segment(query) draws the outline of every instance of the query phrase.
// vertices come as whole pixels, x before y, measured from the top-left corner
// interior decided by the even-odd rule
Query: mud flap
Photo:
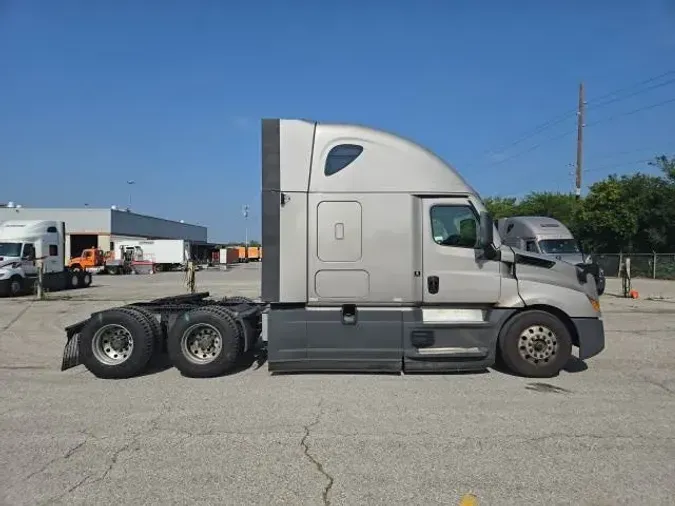
[[[67,342],[64,348],[61,370],[62,371],[78,366],[80,364],[79,347],[79,333],[69,334]]]

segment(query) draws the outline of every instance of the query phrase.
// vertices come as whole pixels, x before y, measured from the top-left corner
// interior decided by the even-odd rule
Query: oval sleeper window
[[[348,144],[344,144],[333,147],[329,152],[325,163],[324,174],[328,176],[332,175],[342,170],[355,160],[363,151],[363,147],[358,145]]]

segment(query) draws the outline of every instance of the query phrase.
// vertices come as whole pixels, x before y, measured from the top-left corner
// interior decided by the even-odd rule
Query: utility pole
[[[581,194],[582,180],[583,142],[583,133],[585,114],[584,91],[584,85],[582,81],[579,86],[578,110],[577,115],[578,122],[577,129],[577,145],[576,168],[576,182],[575,186],[576,200],[580,199]]]

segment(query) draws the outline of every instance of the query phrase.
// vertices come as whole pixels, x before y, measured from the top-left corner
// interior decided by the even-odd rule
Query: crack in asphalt
[[[151,426],[148,429],[134,433],[131,438],[131,441],[114,450],[108,462],[107,468],[99,476],[92,478],[94,473],[88,473],[84,477],[61,494],[56,497],[50,498],[43,504],[50,504],[58,501],[71,494],[83,486],[96,484],[104,480],[119,462],[120,455],[126,451],[131,451],[135,452],[141,449],[140,438],[159,429],[158,424],[160,419],[169,413],[169,406],[164,402],[159,414],[149,420],[148,424]],[[64,456],[51,460],[42,470],[33,474],[38,474],[55,462],[63,458],[68,458],[74,454],[77,450],[85,445],[93,436],[88,436],[84,441],[72,448]]]
[[[654,386],[658,387],[664,391],[671,395],[675,395],[675,390],[669,387],[663,382],[656,380],[646,376],[642,376],[643,381]]]
[[[67,450],[64,454],[54,458],[50,460],[42,466],[37,470],[30,473],[24,477],[24,480],[27,480],[42,473],[48,469],[52,465],[57,462],[62,460],[66,460],[73,456],[74,454],[88,443],[91,438],[91,435],[84,433],[85,438],[81,441]]]
[[[3,333],[7,331],[24,316],[27,311],[33,306],[33,302],[27,304],[24,308],[19,311],[19,313],[0,329],[0,333]]]
[[[318,406],[318,411],[314,420],[309,424],[304,426],[305,433],[300,442],[300,446],[302,447],[304,455],[326,479],[327,483],[322,492],[322,500],[324,505],[329,506],[330,502],[329,496],[334,482],[334,477],[329,474],[324,468],[322,463],[313,455],[310,453],[309,446],[307,442],[308,439],[311,434],[311,429],[319,423],[323,413],[322,406],[321,408],[321,401]]]

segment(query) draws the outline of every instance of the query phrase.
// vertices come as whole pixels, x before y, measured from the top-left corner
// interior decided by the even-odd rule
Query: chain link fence
[[[610,254],[593,255],[598,264],[602,267],[607,277],[619,277],[619,267],[626,257],[630,257],[631,261],[631,277],[636,278],[636,277],[657,279],[675,280],[675,253],[659,254],[648,253],[626,254]]]

